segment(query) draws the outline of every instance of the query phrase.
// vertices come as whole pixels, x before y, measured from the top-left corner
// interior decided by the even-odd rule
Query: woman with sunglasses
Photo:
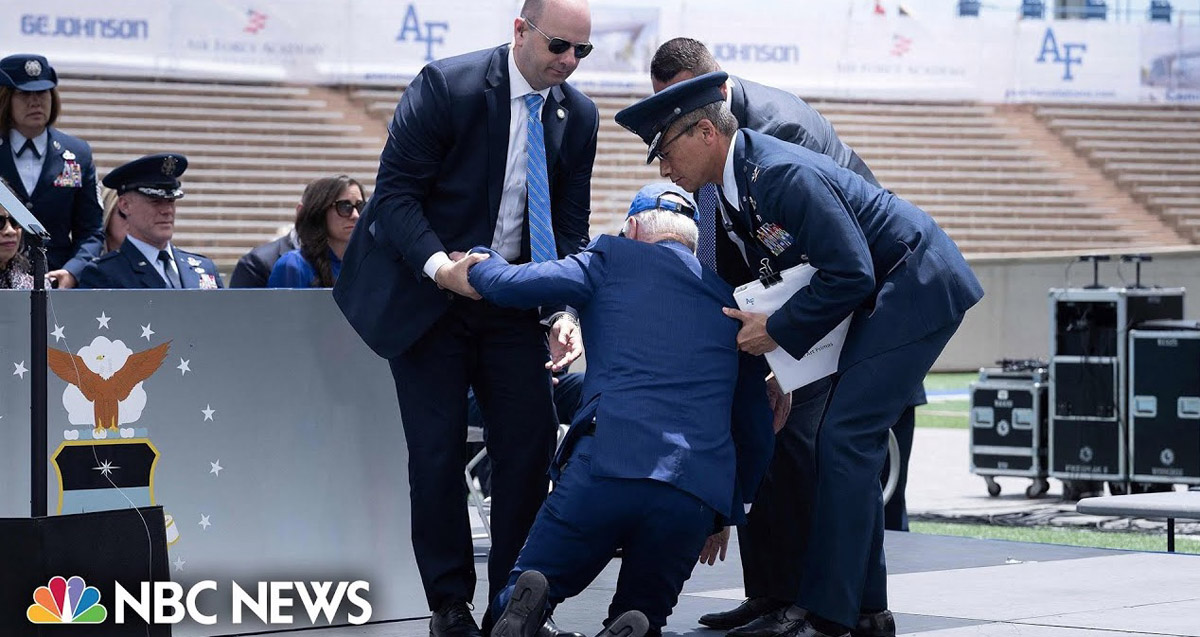
[[[56,72],[41,55],[16,54],[0,59],[0,176],[45,227],[51,237],[47,247],[48,281],[57,288],[74,288],[84,268],[102,253],[102,211],[97,196],[96,172],[89,143],[60,131],[54,125],[61,111]]]
[[[28,262],[20,252],[22,240],[22,231],[11,217],[0,211],[0,289],[14,289],[27,290],[33,288],[33,280]]]
[[[343,256],[352,232],[366,201],[366,191],[360,183],[345,175],[314,180],[306,188],[298,205],[295,226],[301,247],[284,254],[275,264],[267,283],[268,288],[287,288],[332,287],[340,274]]]

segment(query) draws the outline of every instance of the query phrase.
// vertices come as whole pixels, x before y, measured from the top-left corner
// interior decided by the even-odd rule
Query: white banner
[[[725,71],[811,96],[869,99],[944,99],[995,102],[1055,101],[1200,103],[1200,25],[1115,23],[1091,20],[1007,20],[905,15],[889,8],[881,14],[868,2],[797,3],[793,0],[742,0],[746,10],[730,11],[727,0],[592,0],[592,55],[581,63],[572,81],[594,92],[649,90],[649,63],[659,43],[680,35],[704,41]],[[510,41],[520,0],[403,0],[394,3],[375,0],[219,0],[163,3],[146,0],[0,0],[0,15],[13,16],[0,23],[0,54],[38,51],[62,71],[322,83],[404,83],[430,61]]]

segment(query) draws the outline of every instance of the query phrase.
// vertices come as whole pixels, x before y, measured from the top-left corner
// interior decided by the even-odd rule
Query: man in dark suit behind
[[[492,466],[492,544],[487,574],[493,594],[503,585],[549,486],[546,474],[558,424],[551,397],[550,365],[557,369],[579,355],[582,345],[571,309],[508,310],[480,300],[467,283],[465,263],[454,259],[476,245],[486,245],[513,262],[552,260],[582,250],[588,242],[591,173],[596,151],[598,112],[592,100],[564,82],[592,48],[590,12],[585,0],[528,0],[514,21],[513,43],[429,63],[413,80],[398,103],[382,155],[375,192],[352,236],[333,295],[350,323],[375,352],[390,361],[408,446],[413,546],[432,616],[431,634],[469,637],[480,634],[469,610],[476,580],[462,472],[466,463],[467,389],[473,387],[483,411]],[[544,325],[550,325],[550,352]]]
[[[733,302],[732,289],[693,256],[696,234],[691,205],[675,186],[656,184],[644,187],[632,203],[622,238],[602,235],[585,252],[554,262],[509,266],[495,253],[472,267],[469,281],[484,297],[506,307],[533,307],[547,303],[568,303],[579,307],[584,338],[590,351],[580,407],[552,468],[556,485],[541,510],[504,591],[492,601],[494,614],[511,604],[506,616],[533,616],[539,625],[543,604],[529,604],[538,598],[556,604],[581,592],[608,563],[616,547],[623,548],[622,564],[603,636],[641,637],[637,627],[623,625],[632,611],[644,613],[652,635],[659,635],[717,519],[741,518],[767,464],[773,443],[763,375],[741,369],[735,343],[736,328],[720,310]],[[492,637],[526,637],[501,617]],[[527,578],[533,571],[544,575],[545,580]]]
[[[619,112],[615,119],[650,145],[649,161],[659,158],[661,175],[694,192],[709,183],[719,186],[723,217],[740,241],[748,262],[769,264],[776,273],[806,262],[817,270],[810,283],[796,292],[771,316],[727,308],[726,313],[744,322],[738,340],[740,350],[756,356],[781,348],[798,359],[847,316],[851,320],[817,442],[816,493],[799,594],[784,614],[789,637],[843,636],[858,626],[860,613],[886,614],[887,600],[880,474],[887,451],[888,430],[899,418],[969,308],[980,300],[984,291],[955,244],[927,213],[817,153],[737,125],[720,89],[728,76],[718,71],[678,83]]]
[[[299,243],[296,231],[293,226],[287,234],[252,249],[239,259],[231,275],[230,288],[265,288],[273,266],[284,254],[292,250],[299,249]]]

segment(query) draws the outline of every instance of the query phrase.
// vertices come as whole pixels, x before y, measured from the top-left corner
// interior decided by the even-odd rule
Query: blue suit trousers
[[[886,570],[883,544],[884,516],[880,475],[887,455],[888,431],[906,408],[928,372],[960,324],[961,319],[918,340],[861,361],[838,373],[817,438],[817,490],[809,541],[805,554],[802,579],[797,605],[821,617],[846,626],[854,626],[860,612],[887,609]]]
[[[494,599],[490,610],[497,618],[507,603],[519,574],[534,569],[548,578],[550,607],[584,590],[608,564],[618,546],[624,550],[620,573],[607,618],[611,619],[630,609],[644,612],[652,628],[664,626],[715,522],[715,511],[695,497],[667,483],[646,479],[605,478],[591,475],[592,436],[580,437],[554,488],[540,510],[506,586]]]

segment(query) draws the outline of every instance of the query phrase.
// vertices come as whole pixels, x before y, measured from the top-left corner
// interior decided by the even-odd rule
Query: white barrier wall
[[[946,99],[997,102],[1200,102],[1200,25],[1037,20],[959,18],[952,15],[878,16],[854,3],[751,0],[734,12],[724,0],[594,0],[592,40],[597,50],[580,65],[574,80],[586,90],[648,88],[649,61],[659,43],[682,34],[705,41],[726,70],[812,96],[899,99]],[[327,83],[403,83],[431,60],[508,41],[520,3],[514,0],[411,0],[392,3],[373,0],[218,0],[162,3],[149,0],[0,0],[0,53],[40,52],[60,69],[72,71]]]

